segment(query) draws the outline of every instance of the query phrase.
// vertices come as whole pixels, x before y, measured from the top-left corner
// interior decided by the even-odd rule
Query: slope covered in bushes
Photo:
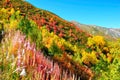
[[[0,3],[0,56],[0,79],[11,80],[19,80],[17,79],[27,80],[25,79],[32,80],[80,80],[78,79],[85,80],[90,80],[92,79],[97,80],[101,80],[106,79],[104,80],[113,79],[119,79],[120,57],[120,41],[112,42],[105,40],[104,37],[100,36],[93,36],[88,34],[80,29],[76,26],[47,11],[42,10],[34,7],[28,3],[20,0],[5,0],[7,1],[2,0]]]
[[[4,79],[9,79],[10,76],[10,75],[14,75],[10,79],[20,79],[23,72],[24,74],[22,75],[27,77],[22,77],[22,79],[36,79],[34,80],[41,79],[53,80],[66,79],[76,79],[80,77],[83,73],[89,74],[84,71],[82,72],[83,71],[77,72],[80,74],[76,74],[74,73],[78,70],[75,70],[74,66],[70,66],[70,68],[68,68],[67,64],[71,65],[70,61],[73,61],[71,55],[71,60],[67,61],[67,59],[65,62],[61,60],[64,52],[67,56],[67,51],[71,52],[72,51],[74,50],[72,46],[73,46],[70,42],[65,40],[66,39],[61,38],[53,33],[53,32],[50,33],[45,26],[39,28],[35,22],[26,18],[22,15],[21,15],[20,11],[15,11],[14,8],[3,8],[0,10],[1,12],[1,16],[0,14],[1,20],[1,44],[1,72],[1,78]],[[77,65],[82,69],[83,67],[83,70],[87,68]],[[9,68],[4,66],[8,66],[6,65],[10,65]],[[6,74],[10,74],[6,77],[5,76]],[[47,72],[51,72],[49,73],[47,75]],[[86,78],[84,75],[83,78]],[[47,58],[45,57],[46,55],[47,57]],[[61,63],[62,61],[63,63],[63,64]],[[70,69],[72,68],[73,70]],[[9,73],[6,72],[8,71]],[[87,77],[88,78],[91,76]],[[59,63],[59,67],[58,65]]]

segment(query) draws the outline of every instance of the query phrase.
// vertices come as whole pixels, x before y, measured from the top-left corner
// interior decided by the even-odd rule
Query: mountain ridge
[[[76,21],[71,21],[71,22],[83,30],[87,32],[89,32],[89,34],[95,35],[99,35],[103,36],[107,38],[109,38],[112,39],[110,38],[116,39],[120,38],[120,29],[118,28],[108,28],[95,25],[90,25],[82,24]]]

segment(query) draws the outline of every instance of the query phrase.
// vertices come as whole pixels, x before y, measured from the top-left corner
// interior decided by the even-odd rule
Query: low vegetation
[[[120,40],[112,41],[108,41],[102,36],[93,36],[83,31],[73,24],[62,19],[55,15],[43,10],[43,14],[41,12],[42,10],[38,10],[32,6],[30,8],[30,4],[20,0],[19,1],[28,5],[25,9],[25,7],[20,7],[24,5],[20,4],[14,0],[7,0],[5,1],[0,1],[1,6],[0,11],[0,79],[3,80],[81,80],[110,80],[108,79],[114,80],[118,80],[120,79],[119,74],[120,76]],[[14,4],[19,4],[19,9],[17,11],[17,9]],[[32,9],[37,10],[36,12],[32,11]],[[29,12],[26,11],[27,8]],[[5,5],[8,4],[10,5]]]

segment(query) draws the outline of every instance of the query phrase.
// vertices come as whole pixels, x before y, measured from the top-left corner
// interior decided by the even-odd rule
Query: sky
[[[47,10],[54,13],[59,16],[66,20],[71,21],[76,21],[83,24],[94,25],[96,25],[109,28],[120,28],[120,0],[25,0],[28,2],[35,6],[35,7]]]

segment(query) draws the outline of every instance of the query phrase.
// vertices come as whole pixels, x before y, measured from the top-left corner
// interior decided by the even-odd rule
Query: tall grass
[[[2,41],[0,51],[0,79],[3,80],[75,80],[75,76],[74,75],[69,73],[66,71],[61,71],[63,70],[59,67],[57,63],[55,63],[51,60],[45,57],[41,51],[36,50],[36,46],[33,42],[32,44],[29,39],[27,40],[25,35],[24,35],[19,31],[9,31],[11,32],[6,33],[5,37]]]

